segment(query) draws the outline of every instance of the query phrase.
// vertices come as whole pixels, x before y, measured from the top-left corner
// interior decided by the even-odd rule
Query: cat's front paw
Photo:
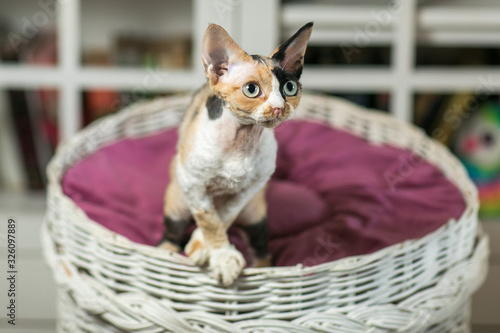
[[[209,265],[212,277],[220,282],[224,285],[227,286],[231,285],[241,272],[245,266],[246,262],[242,254],[232,245],[228,245],[217,249],[212,249],[210,254]]]
[[[185,248],[185,252],[187,255],[196,265],[201,266],[207,263],[210,255],[210,250],[205,243],[202,233],[200,229],[195,229],[188,243]]]

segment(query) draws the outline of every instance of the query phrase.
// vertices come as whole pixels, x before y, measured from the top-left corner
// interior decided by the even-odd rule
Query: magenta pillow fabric
[[[375,146],[358,137],[322,124],[303,121],[293,121],[280,125],[275,131],[279,145],[276,171],[269,185],[267,195],[271,239],[270,248],[276,266],[294,265],[300,263],[310,266],[354,255],[366,254],[403,241],[422,237],[444,225],[451,218],[459,218],[465,206],[460,192],[436,167],[416,159],[409,151],[387,146]],[[176,128],[146,137],[121,140],[101,149],[69,169],[63,177],[63,191],[93,220],[135,242],[155,246],[163,233],[163,195],[169,180],[169,164],[175,152],[177,137]],[[232,227],[229,232],[231,241],[247,256],[246,242],[237,227]]]

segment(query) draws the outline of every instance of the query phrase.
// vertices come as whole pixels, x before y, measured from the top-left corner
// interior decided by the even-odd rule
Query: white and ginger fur
[[[196,93],[179,129],[179,140],[176,154],[170,167],[171,181],[167,189],[165,199],[165,218],[166,230],[161,247],[177,250],[189,220],[193,217],[197,226],[185,248],[186,254],[198,265],[207,264],[212,276],[226,286],[232,284],[246,264],[242,254],[228,241],[227,230],[235,221],[247,231],[250,244],[257,254],[252,262],[253,266],[270,265],[270,257],[267,253],[267,208],[265,198],[266,184],[275,170],[277,149],[273,128],[282,122],[292,118],[300,99],[301,87],[298,81],[303,68],[303,58],[312,28],[312,24],[305,25],[289,40],[276,49],[270,57],[248,55],[235,43],[222,27],[211,24],[203,37],[202,58],[208,83]],[[258,85],[260,94],[255,97],[247,97],[241,89],[250,82]],[[284,93],[284,87],[290,80],[297,85],[297,93],[289,96]]]

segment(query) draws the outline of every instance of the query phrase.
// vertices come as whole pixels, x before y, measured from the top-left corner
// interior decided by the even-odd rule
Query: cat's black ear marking
[[[210,120],[214,120],[218,118],[222,115],[223,109],[223,104],[224,104],[223,100],[214,95],[208,98],[206,102],[206,106],[208,113],[209,118]]]
[[[290,38],[276,49],[271,56],[280,66],[288,72],[293,72],[299,79],[302,73],[303,64],[305,51],[312,31],[313,22],[309,22],[301,28]]]

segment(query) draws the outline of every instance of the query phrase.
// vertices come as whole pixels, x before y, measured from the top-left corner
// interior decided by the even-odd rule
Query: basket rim
[[[108,115],[95,121],[88,126],[60,144],[47,168],[49,182],[48,187],[49,194],[54,193],[64,200],[64,204],[78,215],[81,223],[97,237],[103,241],[130,251],[140,251],[158,259],[167,259],[183,266],[197,268],[188,257],[152,246],[136,243],[123,236],[108,229],[92,219],[66,195],[62,189],[61,183],[64,173],[60,165],[71,151],[96,132],[105,131],[110,122],[123,121],[143,108],[154,108],[160,106],[165,109],[169,106],[183,105],[189,102],[190,95],[180,94],[173,96],[156,98],[150,101],[141,101],[133,104],[114,114]],[[451,218],[439,228],[420,238],[407,240],[384,248],[372,253],[355,256],[351,256],[316,265],[305,266],[300,263],[293,266],[286,266],[257,268],[247,267],[243,271],[241,276],[262,275],[278,277],[284,275],[288,276],[292,273],[303,275],[311,272],[332,271],[348,271],[380,260],[380,259],[404,250],[421,246],[436,235],[445,232],[451,225],[462,222],[465,217],[474,216],[476,221],[479,204],[476,188],[462,167],[462,180],[465,184],[465,188],[458,186],[455,179],[448,178],[462,194],[465,205],[464,211],[458,219]],[[349,112],[374,121],[386,121],[403,127],[419,139],[426,139],[442,149],[447,158],[459,162],[442,144],[431,138],[426,137],[420,129],[413,125],[396,119],[378,110],[365,108],[340,98],[325,95],[318,93],[303,93],[301,104],[306,99],[320,99],[327,102],[332,102],[349,110]],[[311,116],[297,113],[296,119],[315,120],[325,124],[324,120],[311,118]],[[128,137],[128,135],[99,145],[99,149]],[[163,131],[176,126],[160,128],[158,131]],[[442,167],[436,166],[440,171],[444,174]],[[335,128],[335,124],[327,123],[326,124]],[[145,135],[152,135],[157,132],[150,132]],[[339,128],[349,133],[349,129]],[[392,146],[389,142],[382,143]],[[464,196],[465,192],[470,196]]]

